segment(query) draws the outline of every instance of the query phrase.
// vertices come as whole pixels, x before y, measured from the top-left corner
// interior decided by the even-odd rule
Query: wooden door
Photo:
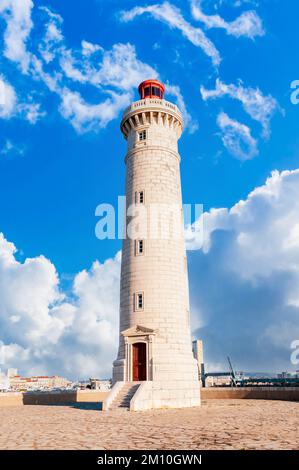
[[[145,381],[146,379],[146,343],[137,343],[133,344],[133,381]]]

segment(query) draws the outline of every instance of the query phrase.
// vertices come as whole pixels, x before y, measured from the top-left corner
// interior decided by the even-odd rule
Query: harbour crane
[[[233,369],[231,361],[229,356],[227,356],[228,361],[230,370],[231,372],[231,385],[232,387],[236,387],[237,385],[236,375],[234,369]]]

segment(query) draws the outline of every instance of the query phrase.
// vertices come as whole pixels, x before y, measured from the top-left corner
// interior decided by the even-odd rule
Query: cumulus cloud
[[[225,113],[221,112],[217,118],[217,123],[221,131],[221,136],[223,144],[228,151],[236,158],[243,161],[249,160],[257,156],[259,152],[257,140],[251,135],[251,131],[249,127],[237,121],[232,119]]]
[[[0,341],[4,355],[4,368],[15,367],[22,369],[23,373],[47,373],[51,374],[58,373],[72,377],[111,376],[111,362],[116,353],[118,334],[117,325],[118,319],[119,280],[120,270],[120,254],[102,264],[95,262],[90,270],[79,273],[74,280],[70,299],[60,292],[59,278],[54,265],[43,256],[27,259],[22,263],[16,260],[16,247],[0,234]]]
[[[2,234],[0,236],[0,268],[1,272],[0,281],[1,326],[0,331],[9,336],[11,341],[23,346],[31,342],[34,345],[41,345],[46,335],[49,341],[56,341],[62,326],[59,320],[49,315],[49,305],[59,301],[60,297],[58,290],[58,278],[54,266],[47,260],[41,256],[34,259],[27,259],[24,264],[18,263],[15,258],[16,248],[12,243],[7,242]]]
[[[272,371],[291,370],[292,366],[290,359],[292,341],[299,338],[299,245],[298,241],[299,213],[299,170],[274,172],[264,185],[251,192],[246,199],[239,202],[230,209],[213,209],[203,214],[204,234],[204,243],[198,250],[189,253],[190,287],[193,312],[198,315],[200,326],[195,335],[204,339],[207,359],[211,363],[222,363],[222,367],[227,367],[225,357],[230,354],[237,368],[254,371]]]
[[[219,65],[221,60],[219,52],[212,42],[200,28],[196,28],[186,21],[177,7],[165,1],[164,3],[143,7],[138,6],[128,11],[123,11],[120,17],[123,21],[128,22],[143,14],[149,14],[157,20],[167,24],[171,28],[177,29],[194,45],[202,50],[212,61],[214,65]]]
[[[0,118],[7,119],[11,118],[15,114],[16,110],[17,102],[17,96],[15,90],[10,83],[9,84],[2,74],[0,75]]]
[[[33,25],[31,18],[31,14],[33,6],[32,0],[24,0],[20,1],[12,0],[0,0],[0,13],[6,23],[6,29],[4,35],[4,42],[5,46],[4,55],[10,60],[16,62],[24,73],[28,71],[30,60],[30,55],[27,51],[26,45]]]
[[[259,88],[244,87],[241,81],[237,85],[224,83],[219,79],[217,79],[215,89],[209,90],[202,86],[200,90],[201,91],[201,95],[204,101],[221,98],[227,96],[240,102],[241,102],[246,113],[253,119],[259,122],[262,126],[264,138],[268,138],[270,134],[270,121],[276,111],[280,109],[278,102],[270,95],[265,96]]]
[[[204,23],[207,28],[220,28],[225,30],[228,34],[233,36],[238,37],[244,36],[252,39],[258,36],[263,36],[265,33],[261,19],[256,12],[252,10],[242,13],[238,18],[231,22],[225,21],[221,16],[217,15],[207,15],[203,13],[202,6],[202,0],[192,0],[191,3],[192,12],[194,19]]]

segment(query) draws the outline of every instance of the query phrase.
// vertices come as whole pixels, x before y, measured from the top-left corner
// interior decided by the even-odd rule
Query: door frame
[[[150,381],[154,379],[154,371],[153,348],[153,343],[156,332],[152,329],[137,325],[122,332],[122,336],[124,337],[125,355],[125,360],[124,381],[133,381],[133,344],[140,343],[146,343],[146,380]]]

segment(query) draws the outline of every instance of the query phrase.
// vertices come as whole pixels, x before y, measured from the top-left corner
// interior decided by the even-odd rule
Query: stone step
[[[131,382],[124,384],[124,385],[115,398],[110,407],[110,410],[122,409],[127,410],[130,408],[130,402],[133,397],[138,389],[140,384],[139,382]]]
[[[131,397],[127,397],[118,399],[115,399],[113,403],[116,404],[129,404],[131,400],[133,397],[132,395]]]

